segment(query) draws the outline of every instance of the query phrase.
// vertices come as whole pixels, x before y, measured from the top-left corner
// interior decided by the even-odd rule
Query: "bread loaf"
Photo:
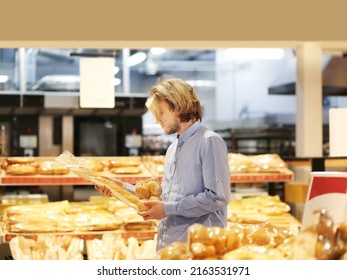
[[[9,175],[35,175],[37,172],[36,167],[32,165],[28,164],[12,164],[7,167],[6,172]]]
[[[69,171],[69,169],[61,164],[57,162],[53,161],[45,161],[38,163],[37,172],[38,174],[43,175],[63,175],[68,173]]]
[[[106,187],[111,193],[114,197],[131,207],[139,211],[144,211],[148,209],[140,199],[135,195],[129,192],[119,183],[109,178],[100,176],[99,173],[92,169],[83,162],[81,162],[72,154],[68,151],[65,151],[55,160],[65,165],[73,172],[77,175],[91,182],[96,185]]]
[[[111,191],[112,195],[121,201],[130,206],[137,209],[139,211],[145,211],[149,209],[145,206],[136,195],[134,195],[123,188],[123,186],[116,182],[104,177],[98,176],[95,179],[101,183]]]
[[[149,199],[152,197],[158,197],[161,195],[162,191],[161,185],[159,184],[155,178],[150,178],[145,180],[144,180],[136,183],[135,194],[141,199]]]

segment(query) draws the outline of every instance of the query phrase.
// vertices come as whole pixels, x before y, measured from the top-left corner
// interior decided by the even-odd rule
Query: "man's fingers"
[[[145,204],[145,205],[150,207],[156,204],[156,201],[144,200],[141,201]]]

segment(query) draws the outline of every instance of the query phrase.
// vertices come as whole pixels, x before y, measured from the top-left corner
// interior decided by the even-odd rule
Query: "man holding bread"
[[[193,224],[198,223],[209,227],[214,226],[225,227],[227,222],[227,207],[230,196],[230,172],[228,162],[228,153],[226,144],[220,136],[202,125],[202,109],[198,98],[192,86],[178,78],[170,77],[160,81],[151,88],[146,105],[166,134],[177,134],[177,138],[169,147],[166,153],[163,177],[161,185],[162,189],[160,200],[142,200],[148,210],[137,212],[146,220],[156,219],[161,221],[158,228],[158,238],[157,251],[176,241],[187,241],[187,229]],[[131,191],[134,191],[129,184],[123,183],[124,187]],[[107,195],[106,191],[97,187],[101,191]]]

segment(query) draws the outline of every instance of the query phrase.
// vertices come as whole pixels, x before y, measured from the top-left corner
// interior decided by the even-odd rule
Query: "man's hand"
[[[104,186],[101,186],[95,185],[94,188],[103,194],[109,197],[112,197],[112,194],[110,190]],[[101,176],[108,179],[114,182],[118,183],[118,185],[122,186],[124,188],[123,182],[119,180],[112,177],[106,176]]]
[[[166,215],[165,216],[164,205],[163,201],[155,200],[153,201],[142,201],[149,209],[146,211],[138,212],[139,215],[143,217],[144,220],[149,220],[154,219],[159,220],[163,219]]]

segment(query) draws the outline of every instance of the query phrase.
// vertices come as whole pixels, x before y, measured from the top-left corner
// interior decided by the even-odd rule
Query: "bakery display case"
[[[114,199],[109,199],[99,196],[90,198],[89,202],[76,202],[63,200],[55,202],[43,202],[37,205],[15,205],[6,208],[2,217],[2,242],[9,245],[14,259],[32,258],[37,259],[147,259],[159,258],[155,253],[156,223],[152,222],[144,222],[134,209]],[[58,164],[53,157],[35,157],[31,158],[7,158],[2,163],[2,187],[20,185],[28,186],[35,185],[63,186],[68,185],[93,185],[93,183]],[[142,187],[140,182],[148,181],[154,177],[160,182],[163,175],[164,156],[144,156],[140,157],[75,157],[84,162],[97,176],[112,177],[122,181],[138,185],[138,195],[144,195]],[[230,175],[232,183],[263,182],[281,182],[293,180],[293,173],[274,155],[268,155],[252,158],[248,156],[241,161],[235,162],[240,155],[229,154]],[[262,210],[268,209],[266,214],[260,211],[260,202],[237,207],[231,202],[229,206],[228,217],[228,225],[241,224],[266,224],[273,227],[285,228],[296,234],[301,223],[290,215],[288,210],[277,197],[268,201],[267,208],[263,202]],[[28,166],[35,169],[35,173],[23,173]],[[59,244],[54,248],[61,247],[52,251],[47,244]],[[249,162],[247,171],[243,165],[247,158]],[[14,173],[16,165],[22,165],[18,172]],[[20,209],[25,209],[26,215],[20,215]],[[7,172],[9,166],[13,166],[14,171]],[[43,219],[47,221],[43,226],[40,222]],[[277,208],[270,209],[277,203]],[[41,209],[48,206],[46,210]]]
[[[21,157],[17,158],[4,158],[1,167],[1,175],[3,188],[7,186],[24,185],[92,185],[92,183],[80,177],[58,165],[54,157],[34,157],[30,158]],[[160,181],[162,179],[165,156],[144,156],[140,157],[76,157],[85,161],[88,165],[101,175],[114,177],[125,182],[134,184],[138,181],[145,180],[154,176]],[[231,174],[231,183],[252,183],[261,182],[265,183],[278,182],[287,182],[293,180],[293,172],[289,170],[283,160],[275,154],[267,154],[255,156],[248,156],[240,154],[229,153],[229,163]]]
[[[1,170],[2,186],[29,185],[91,185],[92,183],[76,175],[57,163],[54,157],[46,157],[20,158],[5,158],[2,164]],[[135,183],[153,176],[149,170],[144,166],[140,157],[78,157],[82,160],[90,167],[101,175],[114,177],[128,183]],[[133,166],[135,162],[137,166]]]
[[[65,259],[69,260],[76,259],[128,259],[135,258],[135,252],[145,258],[145,254],[149,255],[155,253],[154,239],[156,238],[156,221],[145,221],[137,214],[136,210],[113,198],[102,197],[104,198],[94,198],[89,201],[81,202],[70,202],[66,201],[52,202],[30,205],[19,205],[6,207],[1,215],[1,230],[2,242],[7,244],[10,248],[13,259]],[[110,258],[110,248],[113,248],[113,254]],[[144,252],[140,250],[146,248]]]

